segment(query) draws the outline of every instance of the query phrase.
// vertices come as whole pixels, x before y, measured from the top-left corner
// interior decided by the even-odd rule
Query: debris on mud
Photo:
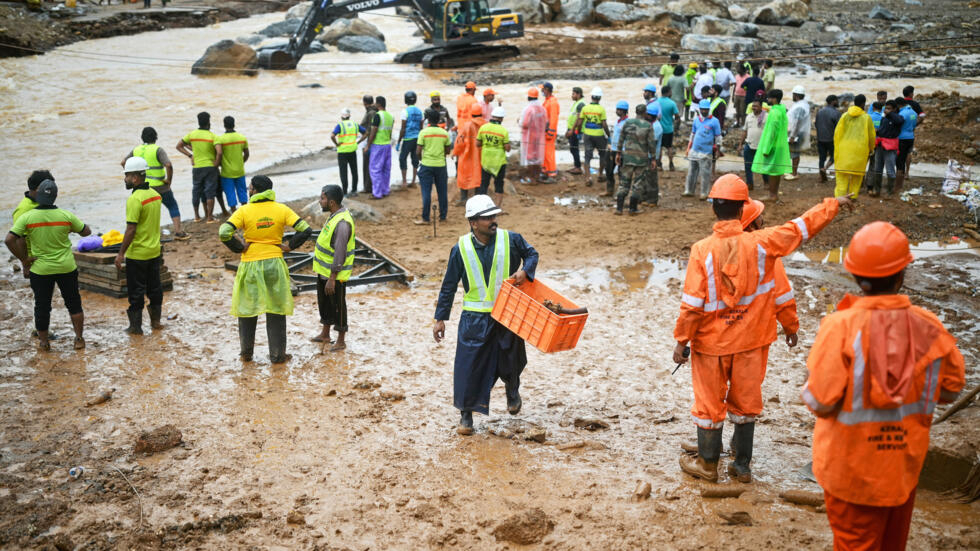
[[[702,498],[738,498],[748,489],[743,485],[711,485],[702,487],[700,493]]]
[[[169,424],[157,428],[149,432],[144,432],[140,434],[134,446],[134,453],[147,455],[170,449],[177,446],[182,443],[182,433],[174,426]]]
[[[577,428],[583,428],[590,431],[594,431],[608,429],[609,425],[606,421],[596,418],[576,418],[573,425]]]
[[[529,545],[538,543],[554,530],[555,524],[540,508],[533,508],[524,512],[513,515],[502,522],[493,530],[493,534],[497,541],[505,541],[522,545]]]
[[[730,525],[752,526],[752,519],[748,512],[744,511],[727,512],[723,511],[719,511],[715,513],[727,522],[723,524]]]
[[[101,393],[96,397],[85,403],[86,407],[89,407],[107,402],[112,398],[112,394],[115,392],[115,388],[112,388]]]
[[[544,443],[547,438],[547,430],[538,424],[519,419],[498,419],[487,422],[487,427],[488,433],[499,437],[511,439],[521,439],[540,443]]]
[[[392,390],[379,390],[378,393],[379,397],[387,401],[394,402],[401,401],[405,399],[405,394],[401,392]]]
[[[637,485],[631,497],[631,500],[636,502],[643,501],[649,498],[652,490],[652,487],[650,483],[645,481],[638,481]]]
[[[294,510],[287,513],[286,520],[287,524],[300,525],[306,526],[305,516],[298,511]]]
[[[810,506],[816,507],[824,505],[824,497],[822,493],[818,493],[799,490],[789,490],[779,493],[780,497],[784,500],[794,504]]]

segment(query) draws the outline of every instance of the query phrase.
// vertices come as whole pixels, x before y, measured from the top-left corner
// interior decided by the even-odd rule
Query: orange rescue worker
[[[813,472],[824,491],[827,514],[834,537],[834,550],[905,550],[919,476],[929,445],[929,434],[935,404],[953,402],[965,384],[965,365],[954,339],[934,314],[911,304],[908,296],[898,294],[912,256],[905,233],[889,223],[878,221],[864,226],[853,237],[843,263],[862,290],[864,296],[845,295],[836,312],[824,317],[807,361],[809,377],[801,393],[805,403],[817,416],[813,437]]]
[[[553,96],[553,85],[549,82],[544,82],[541,88],[545,98],[543,105],[546,111],[548,118],[548,125],[545,136],[545,154],[542,169],[542,171],[546,179],[556,178],[558,174],[556,160],[556,149],[557,127],[560,110],[559,101]]]
[[[750,464],[755,420],[763,408],[761,385],[765,375],[769,346],[777,337],[776,318],[775,261],[791,252],[826,226],[849,201],[846,197],[826,199],[799,217],[782,225],[744,233],[741,222],[744,204],[750,200],[746,184],[735,174],[725,174],[715,182],[709,195],[718,222],[714,223],[713,234],[692,245],[684,286],[680,313],[675,328],[674,363],[686,363],[685,350],[689,342],[695,400],[691,410],[698,434],[698,454],[696,458],[681,454],[681,470],[696,477],[716,482],[718,475],[717,468],[722,446],[722,432],[726,414],[735,425],[733,444],[737,463],[731,470],[741,480],[751,481]]]
[[[494,101],[496,97],[496,92],[490,88],[486,88],[483,92],[483,100],[478,102],[482,109],[482,116],[485,121],[489,121],[491,118],[491,114],[494,108]],[[502,101],[500,100],[496,100],[496,106],[502,106]]]
[[[787,345],[791,348],[796,346],[798,340],[799,322],[796,303],[792,287],[789,281],[781,258],[777,258],[774,265],[774,277],[775,285],[774,290],[775,316],[785,335]],[[743,231],[756,231],[764,228],[764,221],[762,214],[766,205],[760,200],[752,200],[744,205],[741,220]]]
[[[470,81],[465,84],[465,92],[457,97],[456,103],[457,111],[457,130],[461,130],[467,121],[471,118],[473,112],[472,105],[479,105],[479,100],[475,96],[477,87],[474,82]]]
[[[459,132],[452,153],[457,158],[457,186],[460,190],[460,198],[456,205],[464,205],[470,190],[474,190],[480,187],[482,177],[481,152],[476,142],[480,127],[487,123],[482,117],[482,106],[474,102],[471,107],[470,118],[459,123]]]

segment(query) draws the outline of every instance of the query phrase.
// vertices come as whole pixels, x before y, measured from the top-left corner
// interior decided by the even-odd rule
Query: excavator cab
[[[523,35],[523,22],[518,14],[512,13],[508,10],[491,10],[487,0],[436,0],[433,5],[436,9],[433,42],[453,43],[459,41],[468,42],[482,42]]]

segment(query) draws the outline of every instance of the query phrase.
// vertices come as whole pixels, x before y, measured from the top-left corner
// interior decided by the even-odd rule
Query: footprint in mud
[[[520,439],[542,443],[547,439],[547,430],[541,426],[535,423],[520,419],[493,419],[486,423],[488,433],[500,437],[510,439]]]

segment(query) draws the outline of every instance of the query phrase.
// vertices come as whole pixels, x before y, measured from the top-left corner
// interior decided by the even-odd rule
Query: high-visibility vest
[[[583,120],[582,131],[583,134],[594,136],[603,136],[605,133],[603,129],[602,123],[606,118],[606,111],[602,106],[596,103],[591,103],[582,108],[581,115]]]
[[[337,274],[336,280],[343,282],[348,281],[353,271],[355,243],[354,221],[349,211],[345,210],[329,219],[326,226],[320,233],[316,243],[313,268],[314,272],[328,278],[332,275],[330,267],[334,262],[334,249],[332,243],[332,236],[339,222],[345,221],[350,224],[351,230],[350,236],[346,245],[345,260],[343,267]]]
[[[468,290],[463,298],[463,310],[488,313],[492,311],[496,298],[503,281],[510,273],[510,247],[509,232],[498,228],[494,245],[494,254],[490,272],[489,283],[485,275],[482,264],[478,258],[471,234],[462,235],[459,239],[458,246],[463,262],[468,284]]]
[[[720,97],[718,97],[712,100],[709,112],[710,115],[713,115],[716,108],[717,107],[722,104],[727,104],[726,100]]]
[[[346,120],[339,121],[340,133],[336,136],[338,143],[337,153],[344,153],[356,151],[357,147],[357,140],[359,125],[351,120]]]
[[[155,144],[144,144],[134,148],[133,155],[145,159],[148,165],[146,172],[147,183],[152,187],[164,185],[165,173],[165,169],[160,163],[157,157],[157,153],[159,146]]]
[[[571,108],[571,112],[567,119],[567,126],[569,130],[573,130],[575,126],[579,112],[578,111],[579,106],[585,103],[584,99],[579,99],[573,103]]]
[[[384,110],[382,110],[377,113],[380,119],[380,123],[373,143],[375,145],[387,145],[391,143],[391,137],[394,119],[392,115]]]

